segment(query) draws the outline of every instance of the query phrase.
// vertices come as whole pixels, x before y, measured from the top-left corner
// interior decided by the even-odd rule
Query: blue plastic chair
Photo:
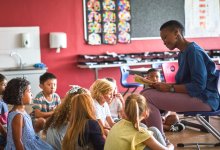
[[[197,120],[200,124],[192,123],[194,122],[189,122],[185,120],[183,120],[180,122],[184,124],[184,125],[199,129],[200,129],[200,131],[208,132],[212,134],[219,142],[217,143],[184,143],[186,144],[182,143],[177,144],[177,147],[184,147],[189,146],[196,145],[199,150],[199,145],[209,145],[216,147],[216,146],[220,146],[220,132],[218,131],[212,126],[211,125],[209,121],[209,117],[212,116],[216,116],[220,115],[220,105],[219,107],[216,111],[194,112],[178,112],[178,114],[183,114],[187,116],[195,116]],[[220,73],[218,71],[219,78],[218,76],[217,88],[220,95]]]
[[[136,83],[129,83],[128,84],[127,79],[129,75],[129,71],[127,71],[131,68],[129,66],[123,65],[124,66],[120,66],[120,70],[121,74],[120,82],[122,86],[123,87],[128,89],[124,92],[123,96],[125,96],[128,92],[130,88],[134,88],[132,92],[133,93],[135,92],[137,88],[143,86],[142,84]]]

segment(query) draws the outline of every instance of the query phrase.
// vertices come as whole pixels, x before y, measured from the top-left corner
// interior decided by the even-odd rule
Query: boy
[[[40,76],[40,88],[43,90],[39,93],[38,93],[33,101],[33,105],[34,123],[34,128],[36,133],[37,133],[42,130],[46,120],[49,117],[53,114],[55,108],[61,103],[59,95],[55,93],[57,88],[57,81],[56,76],[51,73],[47,72]]]
[[[181,123],[179,122],[179,118],[177,114],[174,112],[167,111],[161,110],[160,111],[160,112],[162,116],[163,125],[163,129],[166,131],[179,132],[185,129],[185,126]],[[145,78],[146,80],[143,79],[143,81],[153,81],[153,83],[160,82],[161,82],[160,76],[161,77],[159,70],[155,69],[156,68],[153,68],[149,69],[146,73],[146,78]],[[146,84],[145,87],[146,88],[150,88],[150,84]]]
[[[7,81],[5,76],[1,74],[0,75],[0,150],[4,149],[4,148],[6,144],[6,135],[7,137],[6,129],[5,129],[7,125],[8,112],[8,108],[6,102],[5,104],[2,98],[3,93],[5,90],[6,84],[7,86]]]
[[[153,68],[149,69],[146,73],[146,79],[147,79],[154,82],[161,82],[161,77],[160,73],[157,69]],[[150,86],[145,85],[145,89],[146,88]]]

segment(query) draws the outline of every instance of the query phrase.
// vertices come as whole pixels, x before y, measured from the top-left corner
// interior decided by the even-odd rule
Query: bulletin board
[[[84,30],[86,42],[91,45],[109,44],[113,45],[114,44],[121,43],[125,44],[130,43],[131,39],[131,26],[130,28],[131,21],[130,4],[130,0],[85,0],[83,1],[84,9]]]
[[[184,0],[130,0],[131,6],[131,14],[132,18],[131,25],[131,37],[132,39],[151,38],[159,38],[160,34],[159,30],[161,25],[165,22],[169,20],[177,20],[183,24],[184,25],[185,24],[184,5]]]
[[[170,20],[176,20],[185,26],[185,30],[186,32],[185,37],[220,37],[220,28],[218,28],[220,24],[220,0],[205,0],[201,1],[187,0],[130,0],[130,10],[131,18],[128,22],[130,25],[130,29],[128,32],[130,35],[131,40],[152,39],[159,39],[160,35],[160,31],[159,30],[161,25],[166,22]],[[195,15],[191,21],[188,17],[194,15],[190,12],[194,11],[194,8],[201,9],[197,7],[191,6],[188,7],[187,3],[190,3],[192,6],[192,2],[200,3],[206,5],[206,10],[207,14],[206,19],[209,25],[202,31],[197,32],[197,30],[193,29],[199,22],[195,21],[195,17],[199,18],[198,10]],[[217,5],[212,6],[212,8],[208,10],[211,3],[216,3]],[[193,35],[189,34],[193,30],[196,32]],[[209,15],[208,17],[208,13],[213,13],[214,11],[215,15]],[[211,22],[213,27],[209,27]],[[215,35],[211,32],[215,31]],[[87,41],[87,37],[85,34],[85,38]],[[212,29],[218,29],[217,31]],[[214,16],[210,18],[209,16]],[[191,26],[188,24],[191,23]],[[118,0],[114,0],[117,2]],[[101,0],[99,1],[105,1]],[[201,10],[204,11],[204,9]],[[84,18],[85,21],[85,15]],[[211,29],[211,31],[208,30]]]

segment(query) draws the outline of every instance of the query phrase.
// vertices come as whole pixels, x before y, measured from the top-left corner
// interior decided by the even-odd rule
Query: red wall
[[[21,26],[39,26],[40,28],[41,54],[42,62],[48,66],[48,71],[54,73],[58,79],[58,95],[59,93],[62,97],[69,88],[69,84],[77,84],[82,86],[88,88],[94,80],[95,76],[93,71],[88,69],[81,69],[76,67],[76,59],[78,54],[99,54],[104,53],[107,51],[120,53],[154,51],[163,51],[167,50],[161,40],[144,40],[134,41],[130,44],[119,44],[112,46],[113,45],[91,46],[85,44],[83,33],[83,13],[82,0],[0,0],[0,27]],[[55,50],[49,48],[49,32],[67,32],[68,44],[66,49],[62,49],[60,54],[55,53]],[[206,49],[220,49],[220,38],[200,38],[196,39],[189,39],[198,43]],[[111,76],[117,79],[119,86],[119,78],[120,76],[118,68],[110,68],[106,69],[99,70],[99,77]],[[124,90],[120,86],[120,91]]]

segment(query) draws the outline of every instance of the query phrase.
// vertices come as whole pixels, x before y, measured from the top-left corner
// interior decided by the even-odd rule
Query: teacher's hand
[[[170,84],[158,82],[159,83],[154,83],[152,86],[159,91],[164,92],[170,92],[170,89],[171,85]]]

